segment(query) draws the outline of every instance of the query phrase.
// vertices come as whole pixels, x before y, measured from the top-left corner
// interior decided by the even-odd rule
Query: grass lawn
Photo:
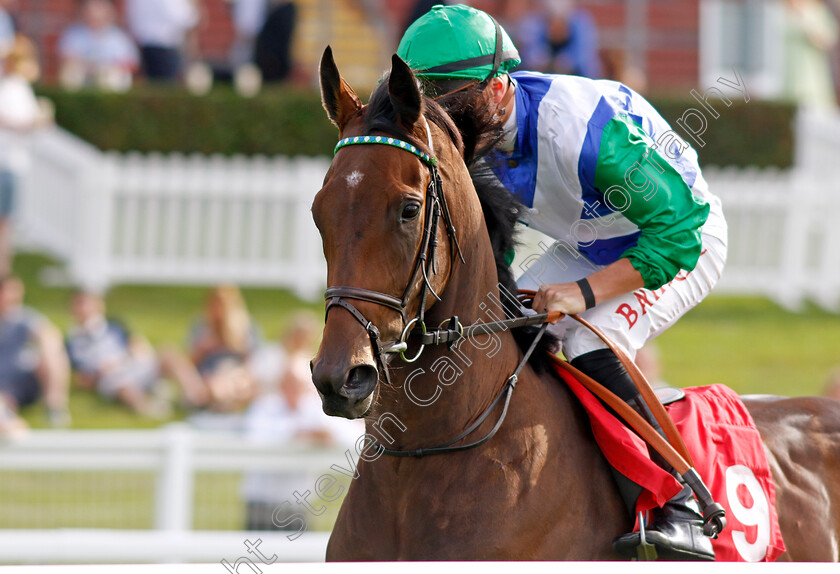
[[[801,313],[791,313],[765,299],[710,296],[658,339],[664,379],[677,387],[724,383],[741,393],[769,393],[795,396],[820,393],[830,370],[840,364],[840,317],[813,307]],[[168,345],[182,348],[191,323],[200,314],[208,287],[119,286],[110,291],[107,298],[108,314],[121,319],[133,330],[144,335],[155,345]],[[37,278],[41,269],[52,263],[42,256],[25,254],[17,257],[14,267],[27,284],[26,302],[46,315],[64,330],[71,323],[68,307],[71,289],[40,286]],[[320,302],[303,302],[287,291],[271,289],[243,289],[250,312],[269,340],[281,333],[291,313],[300,309],[309,309],[320,315],[324,305]],[[156,426],[161,423],[133,415],[121,407],[103,401],[89,392],[74,390],[70,399],[75,428],[139,428]],[[34,406],[23,413],[33,427],[44,427],[46,422],[42,409]],[[176,419],[185,413],[176,413]]]
[[[764,393],[794,396],[821,394],[829,372],[840,365],[840,317],[812,307],[800,313],[791,313],[765,299],[711,296],[657,339],[663,366],[663,378],[675,386],[696,386],[722,382],[740,393]]]

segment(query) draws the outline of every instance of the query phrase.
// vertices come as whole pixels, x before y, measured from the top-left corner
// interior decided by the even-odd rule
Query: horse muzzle
[[[354,419],[362,417],[370,411],[374,400],[379,377],[379,370],[373,365],[363,363],[346,368],[339,365],[329,365],[324,361],[317,358],[312,364],[312,375],[314,384],[320,395],[324,412],[328,415]]]

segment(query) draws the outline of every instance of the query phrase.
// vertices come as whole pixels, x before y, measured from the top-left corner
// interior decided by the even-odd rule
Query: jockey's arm
[[[618,121],[612,121],[605,129],[598,157],[594,185],[602,192],[618,188],[625,201],[621,214],[636,225],[640,232],[636,245],[626,250],[619,259],[588,277],[596,304],[640,288],[657,289],[672,280],[682,269],[693,270],[701,251],[700,229],[708,217],[709,205],[696,198],[677,170],[657,151],[648,145],[650,141],[639,126],[626,117]],[[560,311],[566,313],[582,313],[586,308],[584,296],[579,285],[575,283],[542,285],[534,301],[534,310]]]
[[[641,273],[634,268],[630,260],[626,258],[622,258],[587,277],[596,302],[605,301],[643,287],[644,283]],[[586,308],[585,300],[581,290],[577,283],[564,283],[560,284],[546,284],[540,287],[533,302],[533,308],[538,311],[561,311],[565,313],[574,314],[582,313]]]

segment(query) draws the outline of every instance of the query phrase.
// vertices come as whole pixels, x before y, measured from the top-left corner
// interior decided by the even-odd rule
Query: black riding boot
[[[661,507],[653,510],[652,519],[645,529],[646,542],[655,546],[659,558],[667,560],[695,560],[714,561],[714,553],[710,539],[702,533],[703,520],[690,487],[684,485],[683,490]],[[660,435],[664,436],[664,432],[654,418],[619,359],[610,349],[603,349],[584,354],[571,361],[572,365],[602,384],[626,402],[648,421]],[[614,549],[624,556],[635,558],[641,542],[641,533],[633,532],[620,537],[614,541]],[[641,489],[622,475],[617,481],[620,493],[631,513]],[[651,459],[672,474],[683,484],[682,478],[653,450]]]

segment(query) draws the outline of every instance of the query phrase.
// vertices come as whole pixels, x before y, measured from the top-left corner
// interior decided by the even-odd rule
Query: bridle
[[[430,274],[437,274],[435,256],[438,243],[437,236],[438,226],[442,216],[450,246],[450,275],[456,256],[465,264],[443,190],[428,120],[423,116],[430,154],[423,151],[416,145],[390,136],[355,136],[342,139],[335,145],[334,154],[344,147],[355,145],[387,145],[404,150],[416,156],[429,169],[429,180],[425,195],[425,225],[414,268],[401,296],[397,296],[355,286],[336,286],[327,288],[325,294],[327,316],[332,308],[337,306],[345,309],[361,324],[368,334],[378,367],[385,377],[386,382],[391,383],[385,354],[398,353],[404,362],[412,363],[419,359],[427,344],[453,343],[464,335],[464,329],[456,316],[443,322],[438,328],[430,332],[425,325],[425,310],[428,293],[440,300],[430,281]],[[378,328],[361,313],[349,300],[364,301],[386,307],[400,314],[403,327],[399,340],[393,344],[383,345]],[[481,65],[486,58],[492,66],[491,71],[481,84],[486,85],[496,74],[504,58],[519,57],[517,52],[503,53],[503,40],[501,27],[494,18],[490,16],[495,28],[494,54],[480,58],[481,62],[470,61],[456,62],[426,70],[426,74],[450,72],[465,65]],[[418,274],[422,274],[417,316],[408,321],[406,313],[410,295],[417,280]],[[420,346],[414,357],[407,357],[408,339],[413,335],[420,335]],[[455,92],[470,86],[464,86]]]
[[[335,152],[350,145],[387,145],[404,150],[416,156],[429,170],[429,180],[425,194],[424,228],[413,270],[400,297],[378,291],[352,286],[332,286],[325,290],[326,313],[336,306],[344,308],[361,324],[368,334],[377,365],[390,385],[390,377],[385,353],[398,353],[403,360],[410,363],[418,359],[426,345],[422,345],[413,357],[406,357],[407,341],[413,332],[426,334],[425,311],[428,293],[440,300],[431,284],[430,276],[437,273],[435,257],[438,244],[437,231],[442,217],[450,245],[450,260],[454,263],[456,255],[465,263],[457,238],[456,232],[442,187],[442,181],[438,170],[431,133],[427,120],[424,118],[430,154],[423,151],[414,144],[388,136],[358,136],[341,139],[336,145]],[[403,326],[399,342],[384,346],[378,328],[348,300],[365,301],[389,308],[400,314]],[[419,275],[421,275],[418,315],[409,320],[406,315],[409,299]]]
[[[429,331],[425,324],[425,308],[428,293],[440,300],[430,282],[430,274],[436,274],[435,258],[438,226],[442,217],[450,243],[450,261],[454,264],[456,254],[465,263],[442,188],[442,183],[437,167],[437,158],[421,150],[414,144],[391,137],[370,135],[345,138],[336,143],[335,152],[350,145],[387,145],[408,151],[417,157],[429,168],[429,180],[425,196],[425,224],[414,267],[405,289],[400,297],[369,289],[351,286],[335,286],[325,289],[326,314],[335,307],[342,307],[361,324],[368,334],[378,367],[390,386],[390,377],[385,354],[398,353],[403,360],[410,363],[418,359],[427,345],[447,344],[451,346],[461,338],[475,334],[488,334],[513,328],[534,325],[542,325],[541,329],[496,398],[468,428],[455,438],[433,447],[408,450],[389,449],[378,443],[374,445],[380,453],[401,457],[409,456],[416,457],[470,449],[483,444],[495,435],[505,418],[513,391],[521,371],[536,348],[551,318],[562,315],[545,313],[475,324],[464,328],[456,315],[445,321],[435,329]],[[383,346],[378,328],[348,300],[364,301],[386,307],[400,314],[403,326],[399,342]],[[491,430],[482,438],[469,444],[455,445],[478,428],[501,402],[502,412]],[[406,312],[410,295],[420,273],[422,277],[417,316],[408,321]],[[413,334],[419,339],[420,347],[413,357],[406,357],[407,341]],[[428,122],[424,117],[430,150],[435,153]]]

